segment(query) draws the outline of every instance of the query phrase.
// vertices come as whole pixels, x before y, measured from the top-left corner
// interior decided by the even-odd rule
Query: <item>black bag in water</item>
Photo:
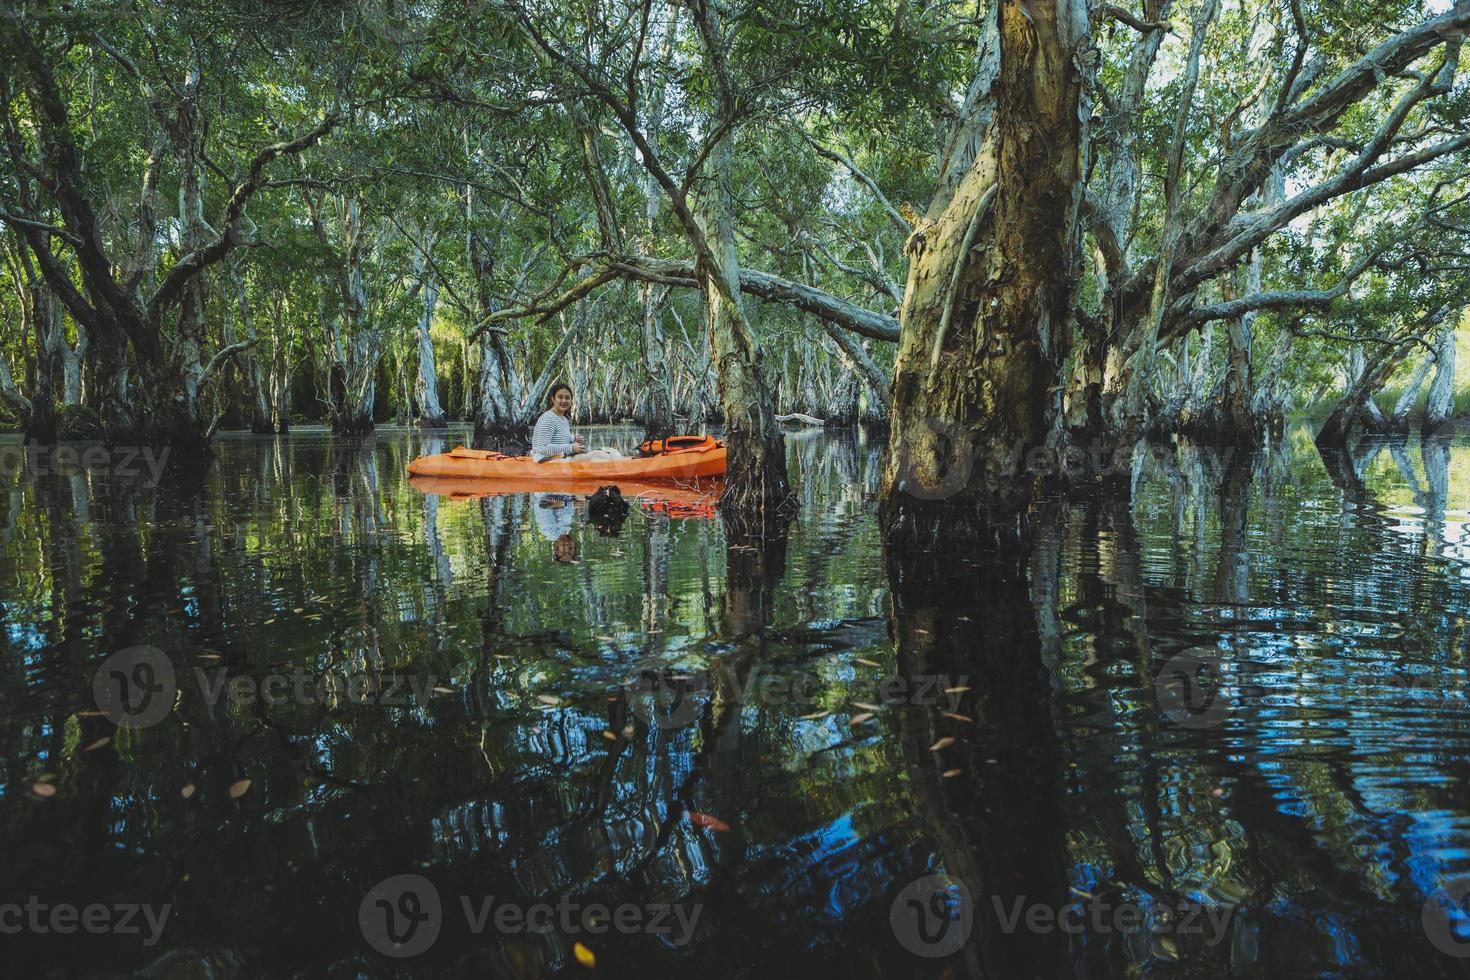
[[[588,501],[588,520],[606,536],[615,536],[619,531],[630,510],[629,504],[624,500],[618,487],[614,485],[607,485],[598,488]]]

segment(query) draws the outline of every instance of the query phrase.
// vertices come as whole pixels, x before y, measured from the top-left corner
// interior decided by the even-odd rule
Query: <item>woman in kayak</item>
[[[620,452],[608,449],[588,450],[583,442],[573,435],[568,417],[573,404],[572,390],[568,384],[561,383],[554,386],[548,398],[549,408],[537,419],[532,434],[531,457],[535,462],[569,461],[578,456],[588,460],[613,459],[625,458]]]

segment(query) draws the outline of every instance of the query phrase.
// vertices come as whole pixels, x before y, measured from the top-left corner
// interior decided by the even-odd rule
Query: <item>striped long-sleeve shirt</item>
[[[531,456],[537,462],[544,462],[550,457],[571,452],[573,439],[570,423],[565,417],[552,410],[547,410],[538,419],[533,429],[532,437]]]

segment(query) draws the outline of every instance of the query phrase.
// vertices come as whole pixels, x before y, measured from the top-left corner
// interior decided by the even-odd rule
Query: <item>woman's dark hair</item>
[[[547,396],[546,405],[548,409],[553,406],[556,395],[562,390],[566,390],[571,394],[572,390],[569,384],[563,383],[558,383],[552,387]]]

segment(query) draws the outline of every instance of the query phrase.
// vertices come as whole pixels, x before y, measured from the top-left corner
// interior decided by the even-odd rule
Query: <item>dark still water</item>
[[[1077,977],[1466,976],[1470,949],[1470,683],[1470,440],[1389,446],[1326,465],[1300,433],[1273,457],[1159,450],[1139,464],[1134,504],[1040,503],[1027,554],[951,559],[883,553],[874,510],[880,447],[846,433],[806,433],[787,440],[803,508],[784,541],[729,541],[697,493],[639,500],[615,537],[588,524],[585,501],[544,494],[453,499],[410,486],[405,463],[456,438],[384,431],[358,448],[309,433],[278,441],[226,436],[203,483],[143,465],[19,465],[13,441],[0,477],[0,757],[0,942],[6,975],[284,976]],[[627,446],[637,433],[611,429],[596,440]]]

